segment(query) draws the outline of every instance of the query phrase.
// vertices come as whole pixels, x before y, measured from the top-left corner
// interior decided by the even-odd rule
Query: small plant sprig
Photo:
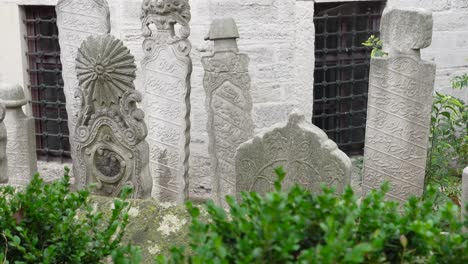
[[[456,76],[452,81],[452,87],[455,89],[460,89],[467,88],[468,86],[468,74],[464,74],[460,76]]]
[[[388,55],[388,53],[387,53],[382,50],[383,46],[383,44],[381,40],[377,37],[373,35],[371,35],[366,41],[362,43],[362,45],[368,47],[372,48],[371,56],[372,58],[377,57],[383,57]]]

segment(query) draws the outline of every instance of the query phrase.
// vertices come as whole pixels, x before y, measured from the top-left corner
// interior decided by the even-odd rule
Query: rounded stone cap
[[[239,34],[237,26],[234,19],[232,18],[223,18],[219,19],[215,19],[212,21],[210,29],[208,34],[205,38],[205,40],[211,40],[211,41],[223,39],[234,39],[239,38]]]
[[[1,84],[0,85],[0,103],[4,104],[6,108],[9,108],[20,107],[27,104],[27,100],[26,100],[23,88],[20,85],[16,84],[17,85],[3,83]]]

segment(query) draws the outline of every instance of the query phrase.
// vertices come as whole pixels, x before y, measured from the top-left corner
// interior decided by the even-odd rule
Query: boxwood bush
[[[243,193],[241,202],[236,202],[234,198],[228,196],[229,213],[210,202],[206,205],[207,215],[202,216],[200,210],[189,203],[188,208],[193,218],[190,231],[190,243],[188,249],[174,247],[169,257],[158,256],[157,263],[296,263],[468,263],[468,238],[467,233],[462,232],[464,224],[460,220],[460,209],[450,202],[434,211],[432,198],[436,192],[432,189],[428,189],[428,195],[424,200],[412,198],[402,205],[384,199],[388,189],[386,185],[358,200],[349,187],[342,195],[335,195],[332,190],[324,188],[323,194],[315,195],[297,186],[286,192],[281,192],[281,181],[286,174],[281,169],[277,169],[279,180],[275,183],[276,191],[262,197],[256,193]]]
[[[131,255],[136,251],[130,246],[121,247],[121,240],[128,221],[128,203],[120,199],[115,199],[111,217],[105,220],[101,213],[94,210],[88,199],[90,194],[89,190],[83,190],[76,192],[70,191],[70,178],[67,170],[63,179],[48,185],[37,174],[24,190],[17,190],[8,186],[0,187],[0,263],[4,264],[11,263],[102,263],[110,259],[112,254],[116,263],[128,263],[126,259],[136,259]],[[121,198],[125,199],[130,193],[131,189],[124,189]]]

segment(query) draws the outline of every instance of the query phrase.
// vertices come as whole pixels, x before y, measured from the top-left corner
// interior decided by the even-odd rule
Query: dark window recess
[[[39,158],[45,160],[58,160],[62,161],[70,159],[70,154],[69,133],[67,123],[67,114],[65,106],[65,98],[63,89],[62,70],[60,58],[60,48],[58,40],[58,31],[56,23],[56,14],[53,6],[25,6],[26,19],[24,21],[26,28],[27,35],[25,37],[28,48],[26,55],[29,61],[28,73],[30,78],[30,83],[29,88],[31,93],[33,114],[35,121],[37,152]]]
[[[349,155],[359,155],[363,154],[365,134],[368,82],[370,55],[370,49],[360,45],[371,35],[379,35],[379,26],[381,16],[385,1],[365,1],[361,2],[335,3],[316,3],[314,21],[316,30],[315,39],[314,103],[313,112],[313,123],[324,130],[332,140],[336,142],[341,149]]]

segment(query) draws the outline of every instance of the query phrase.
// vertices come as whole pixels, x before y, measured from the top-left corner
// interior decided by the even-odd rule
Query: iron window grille
[[[337,3],[315,3],[314,25],[316,30],[315,37],[315,58],[313,123],[325,131],[331,139],[337,143],[340,149],[349,155],[362,155],[364,147],[367,105],[368,80],[370,60],[370,49],[360,45],[371,35],[379,35],[380,20],[385,2],[381,1],[361,1],[357,2]]]
[[[58,40],[58,29],[56,23],[56,15],[54,6],[25,6],[25,12],[26,40],[28,49],[26,53],[29,63],[29,67],[27,71],[30,79],[29,89],[31,94],[31,103],[33,115],[35,120],[36,146],[38,157],[44,160],[59,160],[62,162],[70,159],[70,152],[69,135],[63,87],[62,70],[60,58],[60,48]]]

